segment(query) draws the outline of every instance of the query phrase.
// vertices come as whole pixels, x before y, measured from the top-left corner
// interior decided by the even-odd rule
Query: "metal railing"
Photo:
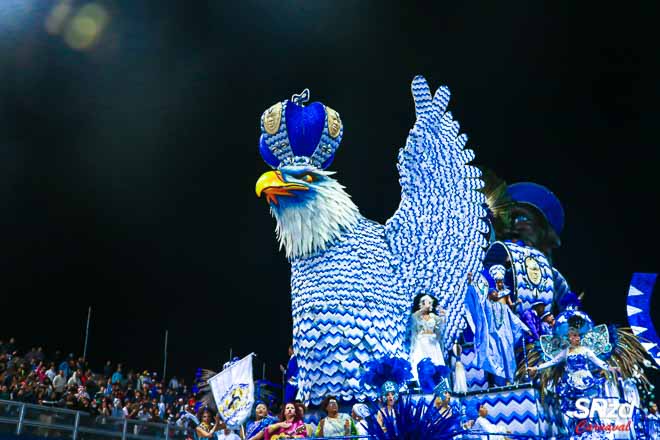
[[[13,401],[0,400],[0,434],[28,435],[38,437],[69,438],[73,440],[108,440],[112,438],[127,440],[165,440],[186,438],[186,428],[177,425],[147,422],[123,418],[117,418],[102,416],[93,416],[83,412],[53,407],[30,404]]]
[[[107,440],[111,439],[134,440],[184,440],[188,433],[186,428],[173,424],[153,423],[130,419],[99,416],[92,416],[83,412],[54,407],[30,404],[14,401],[0,400],[0,437],[7,434],[26,435],[33,437],[64,438],[75,440]],[[638,438],[655,439],[660,431],[660,423],[656,420],[644,420],[642,432],[637,432]],[[481,433],[467,430],[456,434],[455,438],[469,439],[501,438],[502,434]],[[323,437],[316,440],[353,440],[374,438],[368,436],[343,436],[330,438]],[[507,438],[520,440],[525,439],[541,439],[545,436],[511,434],[503,434]],[[556,438],[564,438],[560,435]]]

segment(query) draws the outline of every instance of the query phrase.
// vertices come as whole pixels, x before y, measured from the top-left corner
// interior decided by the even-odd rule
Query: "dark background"
[[[218,368],[232,349],[237,356],[257,351],[272,379],[278,378],[277,363],[284,362],[291,331],[288,264],[277,245],[267,204],[254,195],[254,182],[267,168],[257,153],[259,116],[267,107],[309,86],[313,97],[340,111],[345,127],[344,140],[332,167],[366,217],[383,222],[393,213],[400,199],[395,160],[415,117],[408,85],[415,74],[425,74],[433,88],[446,83],[454,94],[450,105],[477,154],[477,164],[488,166],[509,182],[530,180],[550,187],[566,209],[566,226],[556,263],[574,289],[587,292],[585,308],[597,322],[625,323],[625,298],[632,271],[660,271],[656,211],[660,195],[658,178],[659,57],[657,45],[658,2],[589,6],[584,2],[446,2],[394,4],[362,1],[99,1],[111,18],[93,48],[75,51],[60,34],[48,34],[43,24],[58,2],[42,0],[0,0],[0,339],[15,336],[24,348],[41,343],[50,351],[82,352],[87,306],[93,307],[88,356],[95,366],[110,358],[137,368],[161,369],[164,329],[170,331],[170,371],[191,377],[197,367]],[[84,2],[72,1],[73,13]]]

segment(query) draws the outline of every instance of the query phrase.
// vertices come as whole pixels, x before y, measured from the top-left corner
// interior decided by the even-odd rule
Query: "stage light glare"
[[[51,12],[46,19],[45,24],[45,29],[49,34],[56,35],[60,33],[67,19],[71,13],[72,9],[71,0],[62,0],[53,8]]]
[[[26,22],[34,8],[34,0],[0,0],[0,32],[7,31],[14,31],[23,28],[27,24]]]
[[[65,36],[65,40],[70,47],[77,50],[83,50],[91,48],[98,40],[109,20],[109,16],[106,10],[102,5],[94,3],[89,3],[82,7],[68,24]]]

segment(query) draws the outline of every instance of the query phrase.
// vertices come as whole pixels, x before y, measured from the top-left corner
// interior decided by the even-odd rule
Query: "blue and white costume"
[[[474,344],[476,353],[475,362],[477,367],[498,377],[513,382],[517,366],[514,349],[516,342],[520,340],[525,332],[529,331],[526,325],[512,312],[508,306],[499,302],[495,302],[480,294],[473,286],[469,286],[466,298],[466,306],[470,313],[475,326]]]
[[[444,322],[443,318],[431,312],[426,319],[417,315],[413,314],[411,318],[411,326],[410,330],[411,336],[411,343],[410,362],[414,378],[418,379],[417,366],[422,359],[428,358],[437,366],[445,365],[444,355],[441,347],[442,339],[442,333]]]
[[[285,372],[285,397],[284,403],[288,402],[292,402],[297,399],[298,389],[298,379],[299,369],[297,361],[295,354],[290,357]]]
[[[560,383],[556,386],[556,391],[562,398],[562,405],[563,409],[572,408],[575,399],[584,396],[591,396],[598,393],[600,387],[605,379],[601,378],[594,378],[589,368],[591,363],[603,370],[608,370],[608,365],[596,356],[592,350],[584,346],[568,347],[564,349],[550,361],[538,365],[536,369],[541,370],[555,366],[565,361],[565,370]]]

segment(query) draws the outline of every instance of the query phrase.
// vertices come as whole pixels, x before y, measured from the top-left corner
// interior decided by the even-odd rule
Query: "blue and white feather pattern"
[[[436,296],[447,313],[446,346],[455,338],[463,324],[463,304],[468,272],[480,273],[486,231],[484,197],[477,190],[482,187],[479,170],[468,165],[475,153],[464,149],[467,137],[458,134],[459,125],[446,110],[450,92],[442,86],[433,99],[423,77],[415,77],[412,86],[416,109],[417,119],[404,148],[400,151],[398,164],[402,193],[400,207],[385,226],[364,218],[343,188],[319,162],[311,160],[301,166],[273,159],[272,151],[261,156],[277,170],[264,173],[257,182],[257,195],[265,194],[277,223],[277,236],[291,263],[291,286],[294,348],[300,369],[298,379],[304,401],[319,404],[329,393],[347,401],[376,398],[374,391],[366,391],[360,383],[362,364],[386,356],[409,357],[404,342],[414,294],[424,292]],[[289,140],[297,138],[282,131],[311,130],[288,119],[287,127],[276,130],[277,118],[271,135],[262,128],[262,148],[268,149],[272,139],[278,138],[283,149],[299,147]],[[325,139],[319,134],[310,145],[322,149]],[[315,124],[325,133],[330,131],[327,122]],[[333,113],[318,112],[318,117],[329,118]],[[293,156],[307,156],[300,148]]]
[[[318,405],[329,393],[346,400],[375,398],[360,383],[361,375],[360,366],[370,360],[389,355],[408,357],[403,348],[403,336],[410,304],[397,288],[395,273],[390,263],[391,256],[384,239],[383,226],[361,217],[353,231],[347,233],[337,242],[324,251],[305,258],[292,258],[292,277],[291,281],[294,347],[300,368],[299,379],[303,399]]]
[[[398,261],[397,281],[401,289],[411,300],[417,293],[429,293],[438,298],[440,305],[447,313],[444,338],[445,346],[449,346],[464,326],[464,302],[468,274],[481,272],[488,228],[484,218],[486,214],[483,206],[486,197],[479,191],[483,186],[480,170],[467,164],[474,159],[474,151],[465,148],[467,136],[459,133],[459,124],[446,109],[450,96],[449,88],[440,87],[432,98],[428,84],[423,77],[417,75],[412,84],[417,119],[404,148],[400,149],[398,165],[402,190],[399,208],[385,226],[385,234],[392,253]]]

